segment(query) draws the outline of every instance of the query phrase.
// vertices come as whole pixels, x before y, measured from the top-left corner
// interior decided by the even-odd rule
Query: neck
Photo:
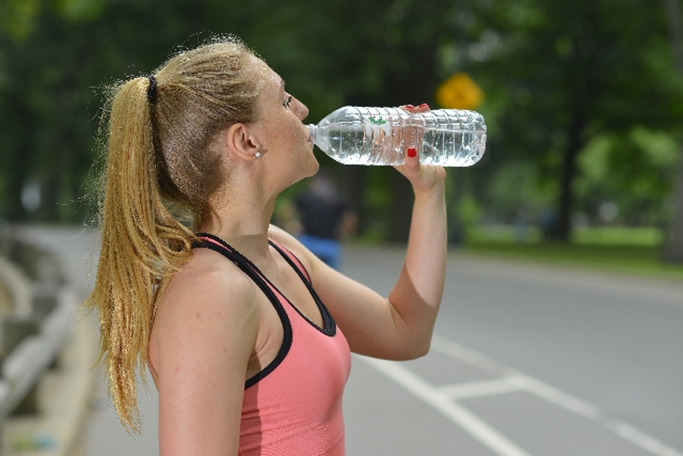
[[[213,210],[211,223],[199,228],[200,232],[205,232],[218,236],[252,261],[265,257],[269,254],[268,231],[275,204],[276,195],[272,196],[267,196],[254,185],[244,186],[237,184],[226,190],[218,193],[211,203]]]

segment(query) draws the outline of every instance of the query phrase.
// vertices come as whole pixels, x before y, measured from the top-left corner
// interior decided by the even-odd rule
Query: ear
[[[252,130],[246,125],[241,123],[237,123],[229,127],[224,133],[224,139],[225,143],[232,153],[237,157],[246,160],[253,160],[258,157],[255,155],[260,152],[262,148],[259,140]]]

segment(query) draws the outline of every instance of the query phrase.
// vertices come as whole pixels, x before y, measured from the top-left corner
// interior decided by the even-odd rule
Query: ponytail
[[[121,421],[129,431],[139,432],[141,427],[136,390],[136,368],[144,381],[149,339],[157,304],[172,277],[191,256],[192,231],[174,217],[168,206],[190,216],[193,228],[208,224],[212,219],[211,196],[224,186],[230,172],[222,166],[220,155],[210,147],[213,137],[231,124],[256,122],[259,82],[248,69],[254,54],[235,37],[220,38],[190,51],[182,51],[170,59],[151,77],[138,77],[115,86],[110,93],[104,136],[107,146],[107,160],[99,204],[102,243],[94,291],[84,305],[98,311],[100,319],[100,352],[98,362],[105,366],[109,379],[111,397]]]
[[[148,91],[150,80],[146,78],[136,78],[119,86],[111,104],[108,135],[108,154],[104,196],[101,206],[101,229],[102,243],[94,291],[86,302],[86,306],[98,309],[100,318],[100,352],[98,362],[105,364],[109,376],[111,396],[119,417],[128,430],[139,432],[141,427],[137,402],[136,367],[144,373],[150,331],[157,302],[172,275],[190,256],[192,232],[174,218],[167,209],[159,190],[156,157]]]

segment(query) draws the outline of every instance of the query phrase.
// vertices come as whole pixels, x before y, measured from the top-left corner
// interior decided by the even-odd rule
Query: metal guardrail
[[[38,382],[43,373],[49,368],[61,351],[72,331],[75,325],[76,296],[68,288],[64,287],[60,291],[57,297],[57,304],[41,323],[39,333],[35,335],[28,336],[19,343],[4,360],[1,371],[0,386],[0,410],[10,414]]]
[[[35,405],[25,407],[24,403],[36,394],[36,388],[44,374],[55,362],[65,346],[76,325],[76,312],[79,304],[76,292],[62,281],[49,280],[44,282],[34,274],[26,274],[19,268],[10,262],[1,258],[0,279],[6,284],[15,306],[9,315],[0,316],[0,333],[3,349],[7,350],[0,366],[0,453],[3,447],[1,438],[4,433],[4,423],[11,413],[20,408],[25,408],[32,412],[38,412]],[[28,246],[31,266],[48,263],[54,267],[55,262],[47,252],[38,252],[34,246]],[[34,275],[33,280],[28,275]]]

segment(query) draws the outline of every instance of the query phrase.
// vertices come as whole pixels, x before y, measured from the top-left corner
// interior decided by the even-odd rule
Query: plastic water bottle
[[[473,111],[447,109],[430,111],[422,113],[410,113],[400,108],[380,108],[347,106],[334,111],[316,125],[309,125],[312,141],[324,152],[336,161],[345,164],[372,165],[399,165],[404,163],[406,150],[411,147],[417,149],[421,163],[450,167],[464,167],[473,165],[483,156],[486,144],[486,126],[483,116]]]

